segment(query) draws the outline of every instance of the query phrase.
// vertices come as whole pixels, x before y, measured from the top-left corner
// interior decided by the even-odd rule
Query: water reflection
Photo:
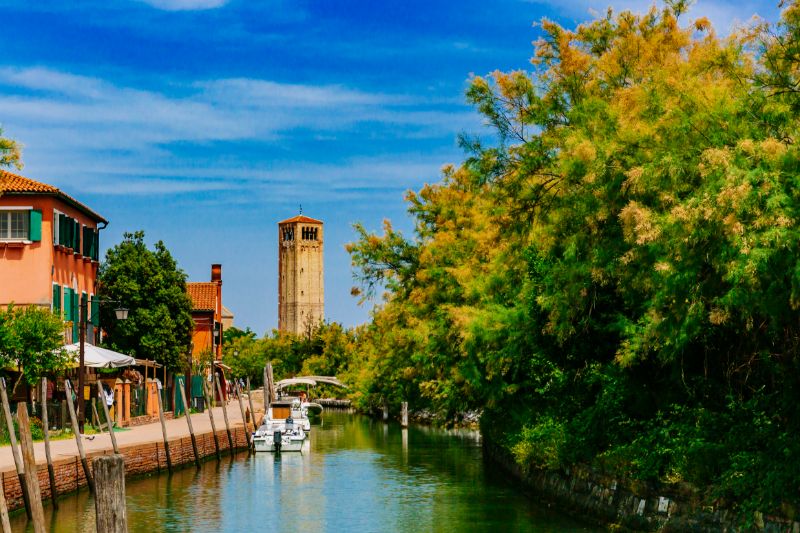
[[[354,531],[365,532],[393,531],[474,531],[478,530],[554,532],[591,530],[566,518],[544,511],[504,476],[483,463],[478,432],[412,427],[405,430],[396,425],[347,414],[326,413],[323,425],[315,426],[302,453],[242,455],[205,462],[200,470],[185,468],[170,476],[162,474],[127,482],[129,525],[130,532],[183,531],[241,531],[246,530],[323,532]],[[94,501],[84,492],[61,500],[56,516],[47,508],[54,532],[94,532]],[[25,513],[14,516],[14,531],[26,530]]]

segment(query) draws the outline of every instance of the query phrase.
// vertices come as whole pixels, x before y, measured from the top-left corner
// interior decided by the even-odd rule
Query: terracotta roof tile
[[[0,195],[5,194],[35,194],[37,193],[57,196],[69,203],[91,217],[100,222],[108,222],[103,217],[54,186],[47,184],[22,176],[0,169]]]
[[[193,311],[214,311],[216,307],[217,284],[213,282],[189,282],[187,285],[187,293],[192,301],[193,307]]]
[[[303,215],[299,215],[282,221],[278,224],[294,223],[299,222],[309,223],[324,224],[321,220],[314,219]]]

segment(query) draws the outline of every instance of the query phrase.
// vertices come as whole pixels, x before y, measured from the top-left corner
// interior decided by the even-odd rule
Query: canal
[[[397,424],[387,424],[360,416],[329,411],[312,431],[308,448],[303,454],[259,454],[252,457],[246,453],[205,462],[200,470],[188,466],[171,476],[164,474],[127,481],[129,531],[134,532],[237,532],[248,531],[319,532],[488,531],[573,532],[598,530],[542,507],[502,472],[483,461],[478,433],[470,431],[448,431],[417,426],[403,431]],[[94,532],[94,502],[85,491],[61,499],[58,512],[45,508],[53,532]],[[18,513],[11,518],[14,531],[26,531],[26,515]]]

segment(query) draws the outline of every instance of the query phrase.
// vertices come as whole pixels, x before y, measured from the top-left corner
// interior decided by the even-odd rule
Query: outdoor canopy
[[[96,368],[117,368],[136,364],[136,361],[133,357],[110,350],[89,344],[85,344],[84,353],[84,366]],[[75,363],[78,364],[79,350],[79,344],[75,343],[64,346],[64,350],[69,353],[74,355]]]

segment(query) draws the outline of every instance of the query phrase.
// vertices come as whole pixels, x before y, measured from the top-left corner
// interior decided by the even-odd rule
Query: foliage
[[[2,128],[0,128],[0,168],[5,167],[15,167],[18,169],[22,169],[21,149],[21,145],[17,142],[11,139],[6,138],[2,136]]]
[[[144,232],[139,231],[134,233],[125,233],[122,242],[109,250],[101,267],[98,280],[100,298],[119,302],[102,305],[100,317],[101,327],[106,333],[105,343],[112,349],[143,359],[152,359],[167,366],[171,370],[177,370],[184,366],[190,343],[193,326],[191,314],[191,302],[186,292],[186,274],[180,269],[162,241],[157,242],[151,251],[144,242]],[[113,311],[118,306],[129,308],[127,320],[117,320]]]
[[[254,339],[256,338],[256,333],[254,332],[248,327],[244,330],[238,328],[233,326],[228,328],[223,331],[223,344],[228,344],[233,342],[233,341],[242,337],[248,337]]]
[[[233,377],[251,377],[251,384],[258,385],[262,383],[263,369],[268,360],[272,363],[274,376],[278,379],[293,377],[297,375],[339,375],[347,370],[353,350],[354,334],[337,323],[322,323],[313,329],[310,336],[297,336],[290,333],[275,331],[259,339],[252,335],[240,335],[224,346],[224,362],[231,367]]]
[[[357,280],[370,298],[380,286],[387,290],[368,324],[359,330],[348,371],[355,403],[365,409],[404,401],[451,416],[468,409],[482,409],[486,437],[505,444],[526,467],[561,468],[578,463],[648,481],[685,481],[712,488],[707,493],[749,510],[768,512],[799,504],[796,461],[799,418],[793,392],[798,386],[800,323],[800,188],[797,143],[800,108],[800,6],[788,1],[779,25],[759,23],[720,39],[705,18],[683,24],[686,2],[673,1],[642,14],[611,12],[572,31],[544,19],[532,69],[472,78],[467,96],[491,125],[499,142],[492,147],[469,137],[460,139],[468,155],[460,166],[445,166],[441,180],[407,196],[415,234],[402,236],[387,223],[381,236],[356,225],[358,240],[349,246]]]
[[[53,314],[50,310],[36,306],[16,307],[10,304],[5,311],[0,310],[0,366],[6,368],[11,367],[18,368],[21,372],[13,387],[14,391],[23,378],[30,385],[37,384],[42,376],[59,372],[69,365],[71,358],[63,349],[64,337],[64,323],[57,314]]]

